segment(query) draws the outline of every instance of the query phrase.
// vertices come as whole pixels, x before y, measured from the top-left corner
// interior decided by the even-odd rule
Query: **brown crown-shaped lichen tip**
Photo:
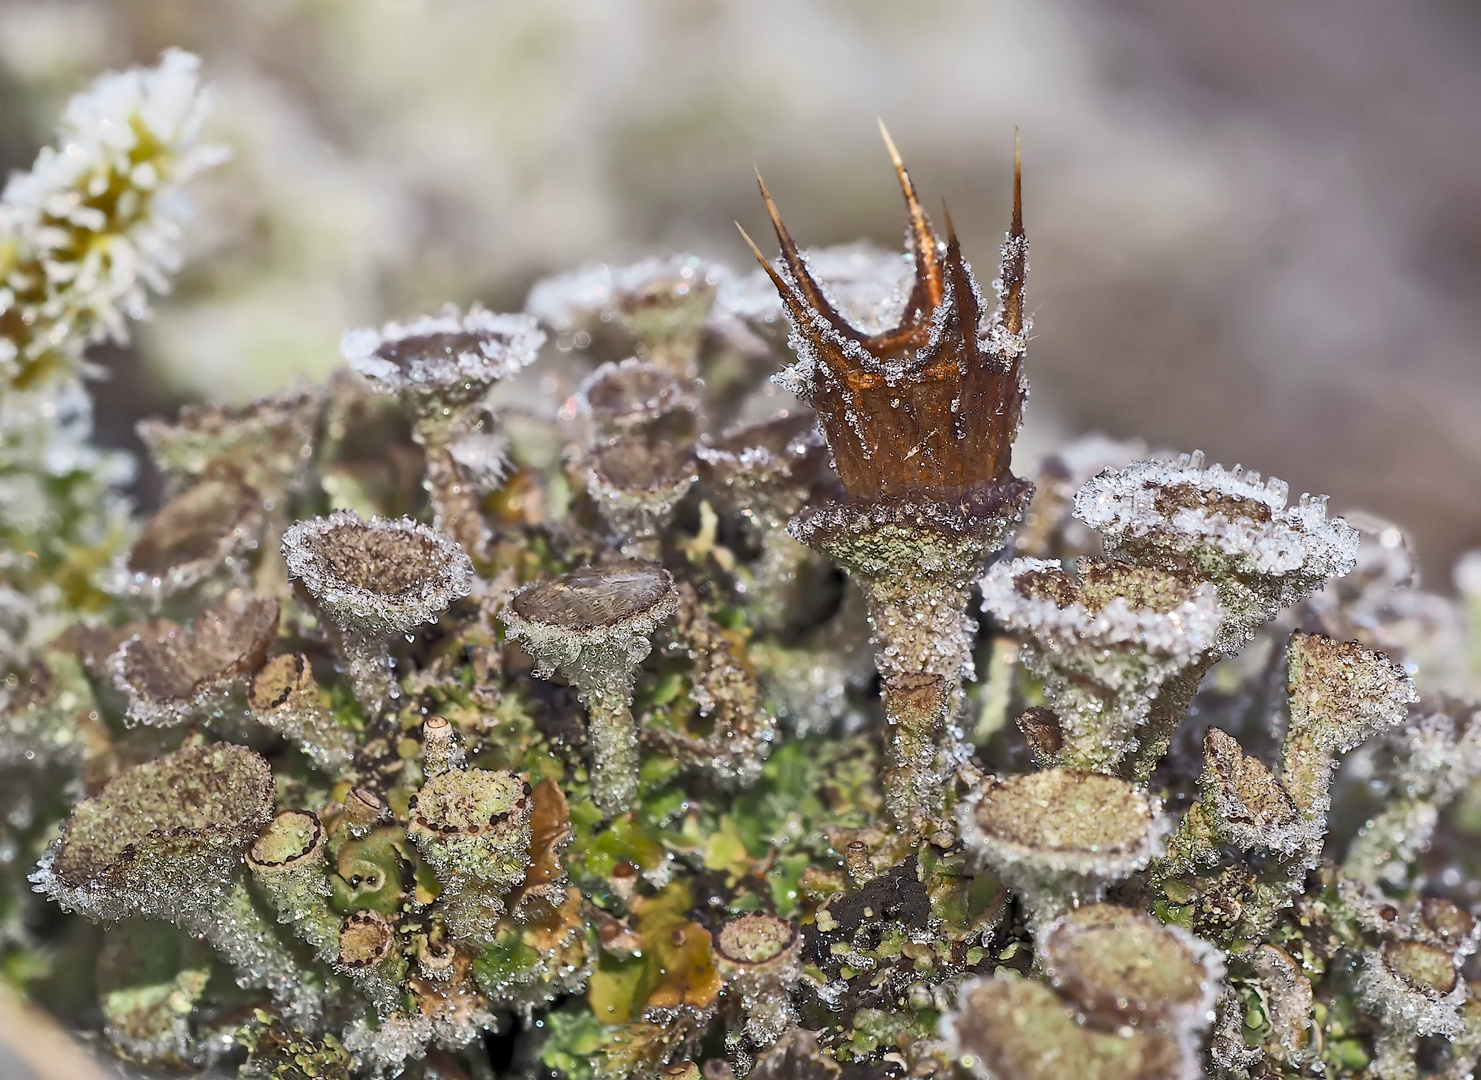
[[[32,879],[40,891],[90,919],[111,921],[132,915],[177,920],[187,914],[201,918],[225,887],[244,850],[272,814],[274,783],[268,763],[253,751],[229,743],[186,748],[131,769],[112,780],[99,795],[76,805]]]
[[[968,981],[959,988],[957,1008],[941,1018],[942,1035],[968,1074],[986,1080],[1163,1080],[1188,1080],[1201,1074],[1175,1036],[1152,1028],[1133,1029],[1128,1033],[1099,1031],[1080,1022],[1074,1010],[1063,1003],[1049,986],[1011,974]]]
[[[763,186],[763,193],[781,246],[786,276],[770,269],[795,330],[799,362],[780,379],[816,409],[849,500],[866,502],[912,497],[954,502],[1009,481],[1010,449],[1018,431],[1025,388],[1019,372],[1021,341],[999,342],[983,337],[981,297],[957,243],[941,244],[922,213],[907,173],[898,167],[911,221],[911,245],[916,257],[916,278],[896,326],[867,335],[838,313],[814,279]]]
[[[249,677],[262,666],[278,631],[280,605],[276,599],[253,598],[242,604],[220,604],[203,611],[188,628],[163,621],[123,643],[112,659],[112,682],[127,699],[125,716],[127,723],[166,727],[210,717],[221,710],[228,695],[244,687]]]
[[[282,546],[291,574],[302,583],[319,607],[339,628],[372,637],[410,632],[422,623],[434,621],[452,602],[468,593],[474,572],[469,557],[451,538],[411,519],[371,519],[368,523],[351,511],[338,511],[326,517],[297,522],[286,531]]]
[[[291,809],[278,812],[247,849],[246,862],[257,873],[291,872],[294,868],[322,859],[326,841],[324,827],[316,814],[304,810]]]
[[[346,917],[340,930],[339,941],[340,948],[339,965],[349,971],[366,971],[377,967],[391,957],[396,945],[396,931],[394,925],[382,914],[373,910],[356,911]]]
[[[1214,815],[1214,827],[1224,839],[1245,850],[1262,849],[1288,855],[1295,853],[1313,839],[1309,825],[1285,789],[1262,761],[1244,753],[1238,741],[1217,727],[1210,727],[1204,737],[1204,765],[1199,782],[1203,798]]]
[[[1023,309],[1024,300],[1023,291],[1026,274],[1028,244],[1023,224],[1021,146],[1017,130],[1015,130],[1014,165],[1014,187],[1012,221],[1003,247],[1001,276],[995,285],[1000,297],[1000,306],[997,318],[1003,330],[1015,337],[1021,336],[1025,328]]]
[[[128,553],[124,564],[109,583],[112,592],[145,598],[155,604],[224,573],[237,579],[246,579],[245,557],[258,546],[264,521],[262,496],[233,475],[206,479],[165,504],[147,523]]]
[[[1222,989],[1224,965],[1216,948],[1177,927],[1167,926],[1143,912],[1109,904],[1091,904],[1066,914],[1042,930],[1038,941],[1045,972],[1057,989],[1094,1019],[1109,1024],[1152,1022],[1176,1031],[1200,1030],[1207,1026],[1213,1006]]]
[[[392,322],[380,329],[357,329],[346,332],[340,350],[351,367],[365,377],[377,392],[396,395],[425,406],[463,404],[477,399],[496,381],[509,376],[534,360],[546,338],[532,317],[524,314],[495,314],[476,307],[463,315],[451,304],[437,316],[425,316],[407,324]]]

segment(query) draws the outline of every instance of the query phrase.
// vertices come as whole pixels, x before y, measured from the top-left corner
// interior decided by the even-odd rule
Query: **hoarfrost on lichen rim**
[[[1025,597],[1014,584],[1020,574],[1039,573],[1063,574],[1061,562],[1020,558],[993,565],[979,581],[983,611],[1010,630],[1025,632],[1052,647],[1098,647],[1135,644],[1161,655],[1188,660],[1214,647],[1222,615],[1214,586],[1203,582],[1192,590],[1192,597],[1166,612],[1134,607],[1120,595],[1094,612],[1077,602],[1061,606],[1048,597]]]
[[[434,621],[451,603],[469,593],[474,573],[470,558],[453,539],[410,518],[388,519],[373,517],[367,522],[351,511],[340,510],[324,517],[297,522],[284,533],[282,552],[291,574],[302,582],[316,601],[343,624],[372,626],[407,631],[420,624]],[[418,583],[393,592],[384,592],[347,580],[325,551],[326,542],[340,529],[391,536],[414,537],[421,542],[421,551],[435,564],[430,575]]]
[[[392,321],[380,329],[362,328],[348,330],[341,340],[340,351],[350,367],[368,379],[378,392],[389,394],[435,393],[464,386],[486,387],[521,370],[535,359],[547,336],[531,316],[523,314],[498,314],[476,307],[461,315],[456,307],[448,304],[438,316],[423,316],[408,323]],[[439,343],[434,347],[418,353],[414,344],[419,340]],[[381,354],[387,349],[405,348],[406,356],[387,357]],[[454,339],[456,346],[440,340]]]
[[[1189,551],[1208,545],[1230,557],[1244,572],[1278,577],[1299,572],[1321,578],[1341,576],[1355,567],[1359,534],[1341,518],[1327,516],[1325,496],[1303,495],[1295,506],[1287,506],[1288,485],[1274,478],[1262,482],[1258,473],[1205,464],[1202,452],[1193,452],[1172,461],[1150,460],[1104,471],[1086,483],[1075,495],[1075,517],[1114,543],[1150,537],[1176,550]],[[1203,506],[1158,506],[1159,497],[1178,486],[1235,503],[1247,503],[1264,521]]]

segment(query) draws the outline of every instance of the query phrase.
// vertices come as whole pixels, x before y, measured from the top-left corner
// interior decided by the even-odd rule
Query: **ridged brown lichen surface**
[[[771,211],[782,253],[750,273],[691,255],[577,269],[537,283],[523,313],[451,308],[347,332],[335,376],[236,409],[203,402],[140,429],[169,491],[153,515],[125,515],[116,462],[54,425],[32,463],[0,459],[56,501],[50,534],[0,523],[0,541],[36,558],[0,567],[0,976],[130,1067],[172,1075],[513,1080],[1225,1079],[1462,1080],[1481,1062],[1481,1003],[1474,989],[1481,865],[1481,687],[1462,603],[1416,590],[1405,547],[1259,475],[1096,438],[1062,447],[1040,465],[1011,458],[1027,389],[1027,238],[1019,169],[990,304],[947,220],[938,233],[891,143],[907,206],[907,250],[801,249]],[[89,401],[79,374],[88,344],[136,315],[167,272],[181,182],[208,158],[193,141],[203,103],[193,59],[170,52],[156,69],[106,77],[69,111],[60,144],[0,197],[0,392],[28,394],[40,419]],[[85,243],[135,244],[158,264],[100,282],[77,263]],[[65,459],[87,471],[62,482],[41,463]]]

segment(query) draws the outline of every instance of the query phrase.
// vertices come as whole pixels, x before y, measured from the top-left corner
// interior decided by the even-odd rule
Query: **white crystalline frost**
[[[1287,506],[1288,488],[1282,480],[1262,481],[1258,473],[1205,464],[1200,452],[1171,461],[1147,461],[1105,471],[1088,482],[1075,495],[1075,517],[1102,535],[1113,553],[1130,554],[1138,560],[1158,564],[1160,554],[1211,576],[1229,605],[1232,580],[1238,578],[1257,622],[1273,616],[1276,610],[1309,594],[1329,579],[1346,574],[1355,567],[1359,536],[1345,520],[1326,516],[1326,497],[1303,495],[1295,506]],[[1251,513],[1229,512],[1242,502]]]
[[[1216,592],[1209,584],[1198,587],[1191,598],[1168,612],[1132,608],[1125,598],[1118,596],[1094,612],[1077,603],[1061,607],[1049,598],[1025,597],[1014,586],[1014,579],[1024,573],[1061,572],[1060,562],[1023,558],[995,564],[980,581],[984,610],[1010,630],[1031,636],[1041,647],[1094,649],[1134,645],[1151,654],[1185,661],[1212,647],[1221,620]]]

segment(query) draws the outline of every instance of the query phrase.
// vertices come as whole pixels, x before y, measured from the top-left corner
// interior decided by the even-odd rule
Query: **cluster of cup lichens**
[[[1024,399],[1026,241],[1018,192],[990,310],[949,226],[938,236],[891,144],[908,211],[909,271],[886,259],[871,284],[833,274],[849,260],[800,252],[762,187],[783,257],[761,263],[781,307],[721,292],[722,270],[695,258],[586,271],[537,286],[524,315],[456,311],[346,334],[341,351],[364,385],[298,390],[236,410],[197,408],[140,430],[172,493],[106,582],[134,623],[73,630],[33,694],[10,702],[10,732],[45,746],[91,692],[121,726],[33,878],[38,891],[93,920],[162,919],[209,943],[245,988],[262,988],[247,1075],[278,1075],[272,1062],[389,1076],[498,1027],[503,1011],[542,1016],[555,1046],[583,989],[594,1028],[548,1056],[607,1079],[659,1075],[722,1077],[838,1076],[841,1060],[881,1059],[916,1076],[1176,1078],[1338,1068],[1338,1004],[1355,1010],[1371,1076],[1405,1080],[1420,1038],[1446,1039],[1452,1073],[1481,1055],[1481,1017],[1462,972],[1479,936],[1469,912],[1411,889],[1410,868],[1481,763],[1473,709],[1417,697],[1407,670],[1377,650],[1311,632],[1289,636],[1284,703],[1257,720],[1280,735],[1247,750],[1235,733],[1205,723],[1196,776],[1168,754],[1206,675],[1356,562],[1359,535],[1316,500],[1198,458],[1125,462],[1071,484],[1067,466],[1037,493],[1009,468]],[[766,765],[788,727],[806,730],[789,666],[834,673],[838,626],[798,628],[817,579],[844,593],[831,623],[868,620],[881,745],[860,752],[871,816],[830,776],[775,815],[760,857],[738,837],[777,789]],[[549,333],[557,350],[634,352],[593,366],[561,411],[567,445],[542,481],[576,494],[567,521],[538,521],[511,508],[529,471],[488,403],[490,390],[536,361]],[[705,411],[727,383],[704,365],[707,341],[744,332],[762,356],[785,314],[795,361],[778,380],[812,407],[706,434]],[[1323,861],[1336,763],[1363,740],[1384,733],[1399,741],[1398,796],[1372,815],[1339,867]],[[419,449],[428,523],[400,513],[352,446],[358,429],[390,416]],[[976,590],[996,645],[1014,649],[1029,677],[980,693]],[[974,711],[1019,698],[1027,708],[993,746],[968,741]],[[549,727],[513,752],[504,735],[537,711]],[[1017,767],[986,771],[1008,739],[1022,742]],[[1296,925],[1329,943],[1300,951]],[[682,722],[662,713],[685,690]]]

